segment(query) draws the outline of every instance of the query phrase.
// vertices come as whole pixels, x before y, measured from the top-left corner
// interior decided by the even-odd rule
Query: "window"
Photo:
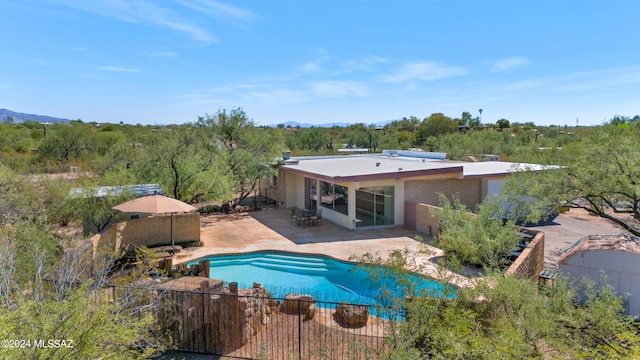
[[[320,197],[319,199],[321,206],[332,210],[340,213],[346,215],[348,214],[348,188],[344,186],[329,183],[325,182],[320,182]]]

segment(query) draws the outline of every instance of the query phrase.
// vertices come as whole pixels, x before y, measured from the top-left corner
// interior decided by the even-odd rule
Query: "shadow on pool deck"
[[[265,226],[276,232],[282,236],[297,244],[302,244],[343,241],[387,238],[407,236],[406,237],[413,238],[418,232],[400,226],[382,227],[365,229],[349,230],[323,219],[318,225],[304,225],[298,226],[294,221],[293,225],[291,222],[289,209],[268,209],[270,210],[249,213],[250,216]],[[418,235],[424,238],[423,234]]]

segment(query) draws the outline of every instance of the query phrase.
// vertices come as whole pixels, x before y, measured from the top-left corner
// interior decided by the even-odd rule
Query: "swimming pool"
[[[372,305],[384,302],[383,297],[404,296],[396,279],[391,276],[384,276],[375,282],[368,271],[354,263],[341,261],[325,256],[269,251],[241,254],[212,256],[205,259],[210,261],[210,277],[228,282],[237,282],[240,288],[250,288],[254,282],[261,283],[271,294],[275,298],[283,298],[289,293],[307,294],[322,302],[345,302]],[[412,274],[408,279],[415,284],[418,291],[424,291],[433,296],[441,296],[446,293],[443,285],[432,279]],[[380,288],[392,291],[382,295]],[[375,271],[372,273],[381,274]]]

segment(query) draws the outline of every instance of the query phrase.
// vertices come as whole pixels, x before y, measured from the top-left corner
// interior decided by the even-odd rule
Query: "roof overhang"
[[[446,174],[451,174],[456,177],[464,171],[462,166],[429,169],[413,170],[406,170],[391,172],[386,172],[363,174],[344,176],[330,176],[295,168],[294,166],[283,166],[282,168],[285,173],[290,173],[335,184],[359,181],[367,181],[393,179],[399,179],[413,177],[423,177]]]

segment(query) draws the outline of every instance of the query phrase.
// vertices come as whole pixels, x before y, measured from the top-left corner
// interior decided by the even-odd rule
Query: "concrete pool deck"
[[[411,254],[417,254],[422,250],[420,255],[416,256],[414,269],[420,268],[422,273],[435,279],[443,279],[461,287],[469,286],[471,282],[468,278],[440,269],[428,259],[442,255],[442,251],[415,240],[417,235],[425,240],[429,240],[428,236],[402,227],[389,227],[351,231],[338,226],[328,221],[321,221],[320,225],[300,226],[290,222],[290,209],[271,208],[261,211],[227,215],[202,215],[201,220],[201,247],[184,249],[174,260],[176,264],[188,262],[211,255],[231,254],[270,250],[325,255],[341,260],[349,261],[369,254],[378,257],[386,258],[392,251],[408,249]]]

